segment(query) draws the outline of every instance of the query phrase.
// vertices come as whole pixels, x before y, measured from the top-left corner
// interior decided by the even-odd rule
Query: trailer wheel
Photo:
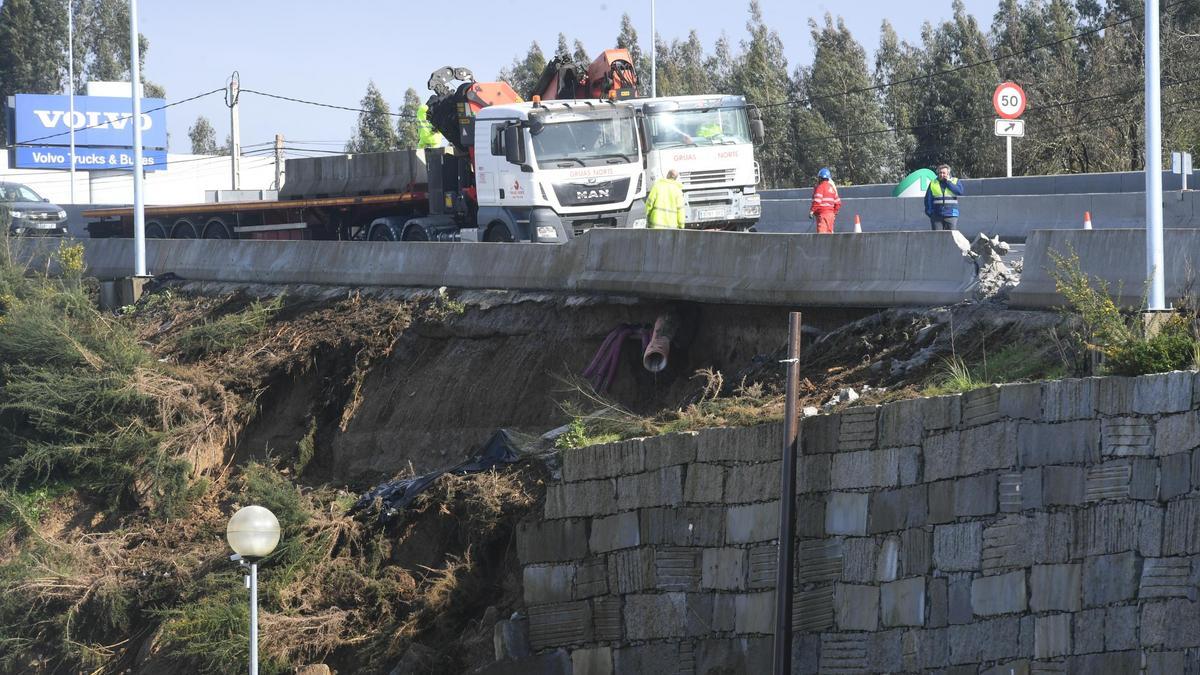
[[[177,221],[172,229],[171,237],[175,239],[192,239],[199,238],[196,229],[193,223],[186,219],[181,219]]]
[[[514,242],[515,240],[507,225],[501,222],[495,222],[490,225],[486,233],[484,241],[489,242]]]
[[[147,223],[146,222],[144,231],[146,238],[161,239],[166,238],[165,230],[162,224],[157,221],[151,221]]]
[[[369,235],[369,241],[398,241],[400,238],[394,228],[390,223],[378,223],[371,228]]]
[[[213,219],[204,227],[203,238],[208,239],[232,239],[231,232],[227,224],[223,221],[219,219]]]

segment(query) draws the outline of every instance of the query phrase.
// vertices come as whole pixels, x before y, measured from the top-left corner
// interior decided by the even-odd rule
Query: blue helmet
[[[822,180],[831,180],[831,171],[827,168],[821,168],[818,172],[818,178]]]

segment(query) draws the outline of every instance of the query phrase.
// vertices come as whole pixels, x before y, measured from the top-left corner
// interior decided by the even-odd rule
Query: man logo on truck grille
[[[611,196],[611,188],[604,188],[602,189],[594,189],[576,190],[576,199],[582,201],[586,200],[607,199]]]

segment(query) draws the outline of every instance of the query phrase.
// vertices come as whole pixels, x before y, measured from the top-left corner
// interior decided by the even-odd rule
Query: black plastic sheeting
[[[507,431],[502,429],[493,435],[476,456],[457,465],[410,478],[392,480],[379,485],[362,495],[350,509],[348,514],[367,517],[378,507],[376,518],[381,525],[390,524],[424,491],[444,474],[462,475],[487,471],[503,465],[514,463],[522,459],[515,443]]]

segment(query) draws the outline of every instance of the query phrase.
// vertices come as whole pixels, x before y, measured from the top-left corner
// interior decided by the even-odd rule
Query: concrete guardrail
[[[1100,230],[1040,230],[1032,233],[1026,243],[1024,265],[1021,282],[1010,294],[1010,304],[1019,307],[1051,307],[1065,305],[1065,299],[1055,291],[1055,283],[1050,273],[1054,266],[1052,253],[1066,256],[1073,253],[1079,256],[1081,271],[1107,283],[1115,301],[1121,306],[1132,309],[1141,307],[1147,278],[1145,230],[1135,228]],[[1164,241],[1166,294],[1168,302],[1177,303],[1178,299],[1189,293],[1200,293],[1200,229],[1164,229]]]
[[[675,231],[593,230],[564,245],[397,242],[236,241],[226,240],[147,240],[147,268],[153,274],[173,273],[185,279],[247,283],[293,283],[632,293],[648,297],[730,303],[864,307],[945,304],[971,297],[975,285],[974,265],[966,255],[968,241],[957,232],[900,232],[825,236]],[[106,280],[130,275],[133,241],[126,239],[84,240],[90,274]]]
[[[1025,238],[1031,231],[1039,229],[1082,229],[1085,210],[1091,213],[1094,227],[1098,229],[1144,227],[1144,199],[1141,193],[1088,193],[1053,195],[971,196],[969,192],[962,200],[959,230],[970,239],[981,232],[1011,240]],[[852,230],[855,214],[861,216],[863,231],[929,230],[929,219],[924,215],[923,199],[886,197],[848,198],[843,196],[843,206],[838,216],[837,231]],[[810,232],[814,227],[807,217],[810,202],[807,198],[763,199],[763,213],[757,228],[761,232]],[[1164,196],[1164,226],[1172,228],[1200,228],[1200,199],[1195,192],[1184,193],[1182,201],[1178,192],[1166,192]]]

